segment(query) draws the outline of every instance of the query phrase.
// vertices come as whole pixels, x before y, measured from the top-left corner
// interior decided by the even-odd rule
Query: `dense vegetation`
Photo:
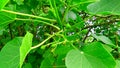
[[[120,0],[0,0],[0,68],[120,68],[120,31]]]

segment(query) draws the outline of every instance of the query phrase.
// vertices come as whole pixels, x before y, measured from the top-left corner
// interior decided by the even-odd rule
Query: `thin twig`
[[[62,30],[50,36],[42,42],[39,44],[35,46],[31,47],[31,49],[34,49],[39,47],[45,43],[47,41],[57,34],[61,32],[62,32]]]
[[[43,20],[54,22],[56,22],[56,20],[51,19],[38,16],[28,14],[17,12],[12,11],[3,9],[1,11],[13,14],[21,15],[22,16],[26,16],[34,18],[37,18]]]
[[[109,25],[115,23],[115,21],[113,22],[108,22],[97,24],[87,26],[81,29],[83,30],[84,29],[91,28],[104,25]]]
[[[24,19],[16,18],[16,20],[27,21],[34,21],[39,22],[45,24],[46,24],[55,28],[58,30],[60,30],[60,28],[50,23],[48,23],[44,21],[38,20],[28,19]]]
[[[85,42],[86,38],[87,40],[88,35],[92,28],[89,28],[89,29],[84,38],[83,37],[83,42]]]

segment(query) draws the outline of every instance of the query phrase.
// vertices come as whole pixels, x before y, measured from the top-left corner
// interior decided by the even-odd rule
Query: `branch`
[[[34,21],[45,24],[53,27],[57,29],[58,30],[60,30],[60,28],[50,23],[44,21],[38,20],[28,19],[24,19],[16,18],[16,20],[27,21]]]
[[[54,22],[56,22],[56,20],[51,19],[38,16],[28,14],[17,12],[12,11],[3,9],[1,11],[13,14],[21,15],[22,16],[26,16],[34,18],[37,18],[43,20]]]
[[[91,28],[104,25],[109,25],[114,23],[120,21],[120,20],[114,20],[116,21],[112,21],[99,24],[90,25],[83,28],[82,27],[82,31],[84,29]]]
[[[83,37],[83,42],[85,42],[86,38],[87,40],[88,35],[92,28],[89,28],[89,29],[84,38]]]
[[[7,25],[9,26],[9,33],[12,40],[14,37],[12,31],[11,24]]]
[[[57,34],[61,32],[62,32],[62,30],[54,34],[49,36],[49,37],[39,44],[35,46],[31,47],[31,49],[34,49],[39,47],[45,43],[47,41]]]

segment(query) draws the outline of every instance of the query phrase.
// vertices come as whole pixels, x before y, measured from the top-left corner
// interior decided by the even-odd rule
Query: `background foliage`
[[[0,0],[0,68],[120,68],[120,59],[119,61],[120,55],[120,11],[120,1],[118,0]]]

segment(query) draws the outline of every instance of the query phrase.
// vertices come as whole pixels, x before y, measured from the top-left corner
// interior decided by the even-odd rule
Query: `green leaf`
[[[116,60],[117,65],[116,66],[115,68],[120,68],[120,60]]]
[[[53,68],[54,63],[55,59],[53,55],[48,51],[47,51],[43,61],[41,63],[40,68]]]
[[[73,50],[73,48],[66,44],[67,45],[58,45],[55,50],[54,53],[57,55],[66,55],[72,48]],[[63,53],[63,51],[64,51],[64,52]]]
[[[105,50],[101,43],[97,42],[93,42],[95,43],[92,43],[83,47],[81,51],[79,50],[73,50],[69,51],[69,52],[66,57],[65,61],[67,68],[114,68],[116,64],[114,59],[111,55],[111,54],[106,51],[106,48]]]
[[[0,68],[18,68],[19,67],[20,55],[19,49],[22,42],[22,38],[16,38],[6,44],[2,49],[0,53]]]
[[[0,35],[2,35],[4,30],[5,29],[0,29]]]
[[[69,2],[67,3],[70,3],[72,5],[78,5],[87,3],[99,1],[100,0],[68,0]]]
[[[66,22],[67,22],[71,20],[76,20],[77,16],[76,15],[73,11],[69,11],[66,16]]]
[[[10,1],[8,0],[0,0],[0,10]]]
[[[10,23],[15,20],[16,16],[15,14],[5,13],[7,12],[0,11],[0,29],[4,28],[4,27]],[[5,7],[5,9],[10,10],[15,10],[16,7],[13,5],[14,6]]]
[[[30,63],[26,63],[23,67],[24,68],[32,68],[32,65]]]
[[[119,6],[120,8],[120,0],[100,0],[100,1],[93,3],[89,5],[88,4],[88,8],[87,6],[89,12],[93,14],[111,14],[120,15],[120,11],[119,13],[120,9]]]
[[[103,43],[113,46],[111,47],[115,47],[115,45],[113,43],[108,37],[104,36],[98,36],[94,34],[91,35],[98,40],[102,41]]]
[[[61,56],[57,56],[57,58],[55,62],[56,68],[59,68],[57,67],[62,68],[66,68],[64,60],[65,59],[65,55],[59,55]]]
[[[49,58],[45,58],[42,62],[40,68],[53,68],[53,60],[52,62]]]
[[[18,5],[22,5],[24,0],[12,0],[15,1]]]
[[[25,58],[31,49],[32,44],[32,40],[33,36],[31,33],[27,32],[27,33],[23,39],[22,44],[20,48],[20,68],[21,68],[21,67],[23,63]]]
[[[113,50],[114,49],[109,46],[105,45],[104,44],[104,47],[108,52],[112,52]]]
[[[15,18],[13,14],[6,13],[4,12],[0,12],[0,26],[1,28],[7,25],[13,21],[15,20]]]

